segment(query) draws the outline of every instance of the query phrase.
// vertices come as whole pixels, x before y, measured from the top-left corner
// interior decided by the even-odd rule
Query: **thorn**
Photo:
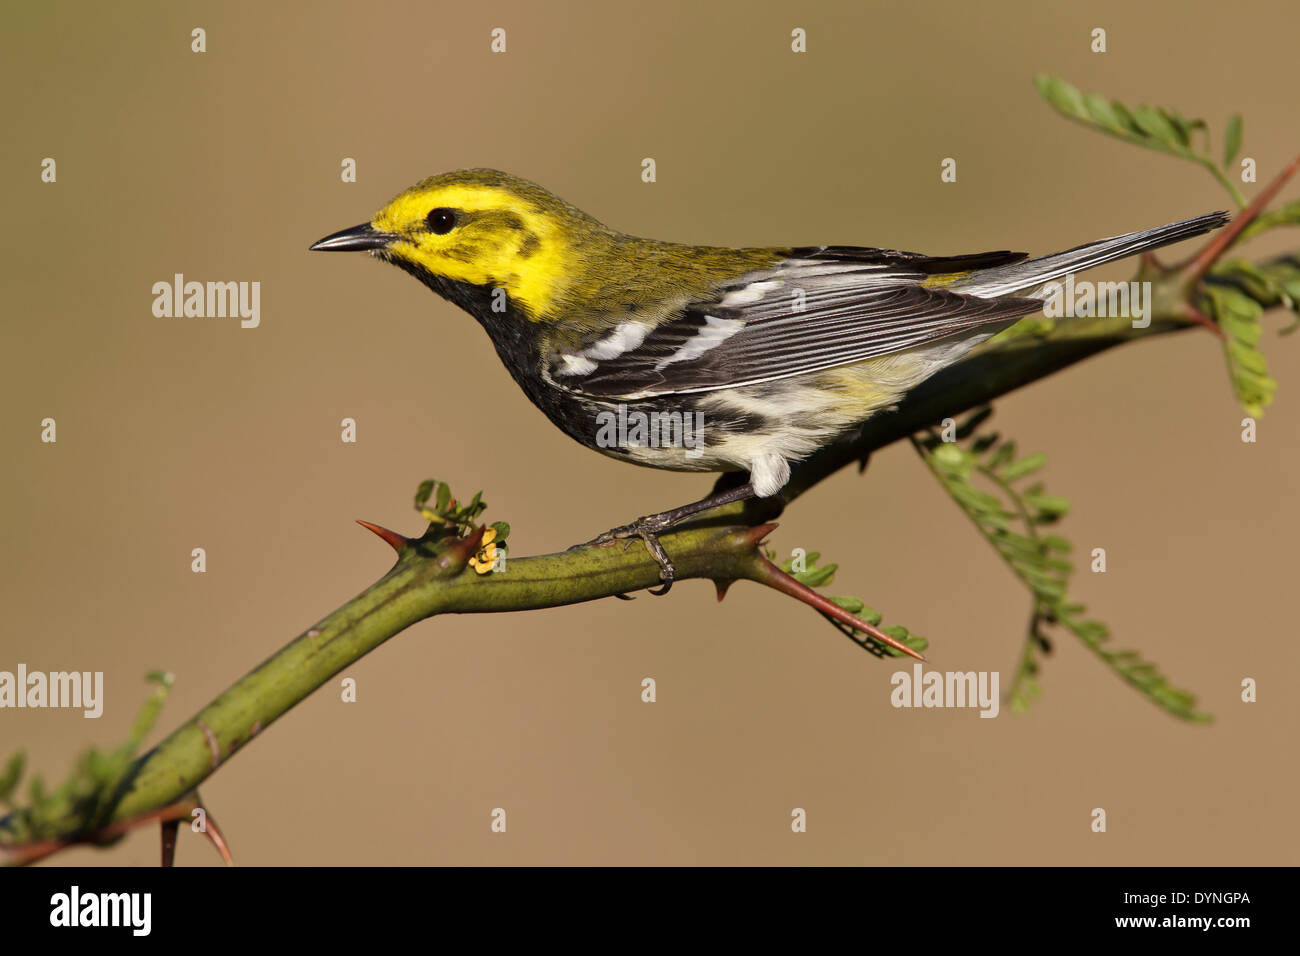
[[[464,538],[453,542],[449,547],[445,555],[439,559],[439,566],[448,569],[454,568],[461,569],[467,565],[470,558],[477,554],[481,546],[482,539],[486,530],[486,526],[481,525]]]
[[[730,579],[720,579],[714,581],[718,602],[723,601],[729,588],[734,581]]]
[[[924,656],[873,625],[852,614],[811,588],[801,583],[765,558],[760,558],[760,575],[757,580],[810,606],[828,616],[858,631],[864,632],[877,641],[921,661],[927,660]]]
[[[635,600],[635,597],[624,593],[618,593],[613,596],[621,600],[626,601],[631,601]]]
[[[357,519],[358,524],[375,534],[388,544],[399,554],[409,543],[409,539],[402,535],[378,525],[363,520]]]
[[[204,834],[222,858],[226,866],[234,866],[233,857],[224,836],[211,813],[200,802],[197,806],[203,810],[205,819]]]
[[[164,818],[161,822],[161,867],[166,868],[174,867],[174,862],[177,836],[179,825],[179,818],[169,819]]]
[[[770,534],[778,528],[778,524],[774,522],[764,524],[745,529],[740,532],[743,541],[748,545],[752,547],[757,547]]]

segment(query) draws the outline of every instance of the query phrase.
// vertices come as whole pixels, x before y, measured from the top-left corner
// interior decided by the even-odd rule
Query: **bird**
[[[828,444],[849,438],[870,418],[894,408],[909,391],[1003,329],[1042,309],[1054,279],[1200,235],[1229,221],[1222,211],[1100,240],[1037,258],[1011,251],[935,256],[884,248],[839,245],[731,248],[666,242],[619,233],[536,183],[496,169],[465,169],[426,178],[397,195],[367,222],[328,235],[309,246],[311,251],[360,251],[397,266],[479,321],[513,380],[554,425],[582,444],[615,459],[665,470],[733,473],[745,479],[690,504],[637,518],[586,543],[640,538],[659,566],[659,595],[671,588],[676,571],[659,535],[688,518],[733,502],[777,497],[798,463]]]

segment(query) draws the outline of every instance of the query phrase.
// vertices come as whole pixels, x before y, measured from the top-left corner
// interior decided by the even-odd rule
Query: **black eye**
[[[450,232],[456,224],[456,218],[455,213],[452,209],[444,207],[434,208],[427,216],[426,220],[429,230],[436,234],[442,235]]]

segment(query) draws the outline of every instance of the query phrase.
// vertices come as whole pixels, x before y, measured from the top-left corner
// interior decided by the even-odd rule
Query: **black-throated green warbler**
[[[432,177],[402,192],[367,223],[319,239],[311,250],[367,251],[415,276],[480,321],[516,382],[553,423],[589,448],[629,462],[678,471],[747,471],[748,482],[686,506],[640,519],[595,540],[640,536],[659,563],[665,591],[674,571],[657,535],[680,520],[725,503],[775,495],[787,483],[792,463],[849,434],[871,415],[893,405],[908,391],[1014,321],[1043,309],[1042,286],[1071,273],[1201,234],[1228,221],[1221,212],[1108,239],[1037,259],[1006,251],[939,258],[885,249],[838,246],[736,249],[685,245],[621,235],[533,183],[493,170],[465,170]]]

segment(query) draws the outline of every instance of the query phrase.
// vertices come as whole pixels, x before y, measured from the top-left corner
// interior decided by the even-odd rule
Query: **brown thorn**
[[[1247,226],[1254,221],[1283,186],[1300,168],[1300,156],[1298,156],[1259,193],[1249,205],[1220,231],[1214,237],[1194,258],[1191,265],[1190,280],[1195,282],[1201,279]]]
[[[163,819],[160,824],[161,830],[161,867],[169,868],[174,866],[177,835],[179,826],[179,819]]]
[[[199,803],[197,807],[203,810],[205,819],[204,834],[222,858],[226,866],[234,866],[233,858],[228,845],[215,819],[205,806]]]
[[[366,521],[357,519],[358,524],[374,533],[393,548],[395,552],[400,554],[403,548],[409,544],[409,539],[398,533]]]
[[[803,584],[766,559],[760,557],[760,582],[800,601],[854,629],[866,633],[874,639],[920,661],[927,660],[924,656],[876,627],[850,613],[811,588]]]
[[[757,547],[765,538],[779,527],[778,523],[772,522],[745,529],[740,532],[741,538],[744,543],[752,547]]]
[[[439,564],[445,568],[464,568],[470,559],[480,550],[482,539],[486,531],[486,526],[481,525],[464,538],[453,542],[449,547],[445,555],[439,559]]]
[[[720,602],[725,598],[728,590],[734,581],[730,579],[720,579],[714,581],[717,595],[717,601]]]

